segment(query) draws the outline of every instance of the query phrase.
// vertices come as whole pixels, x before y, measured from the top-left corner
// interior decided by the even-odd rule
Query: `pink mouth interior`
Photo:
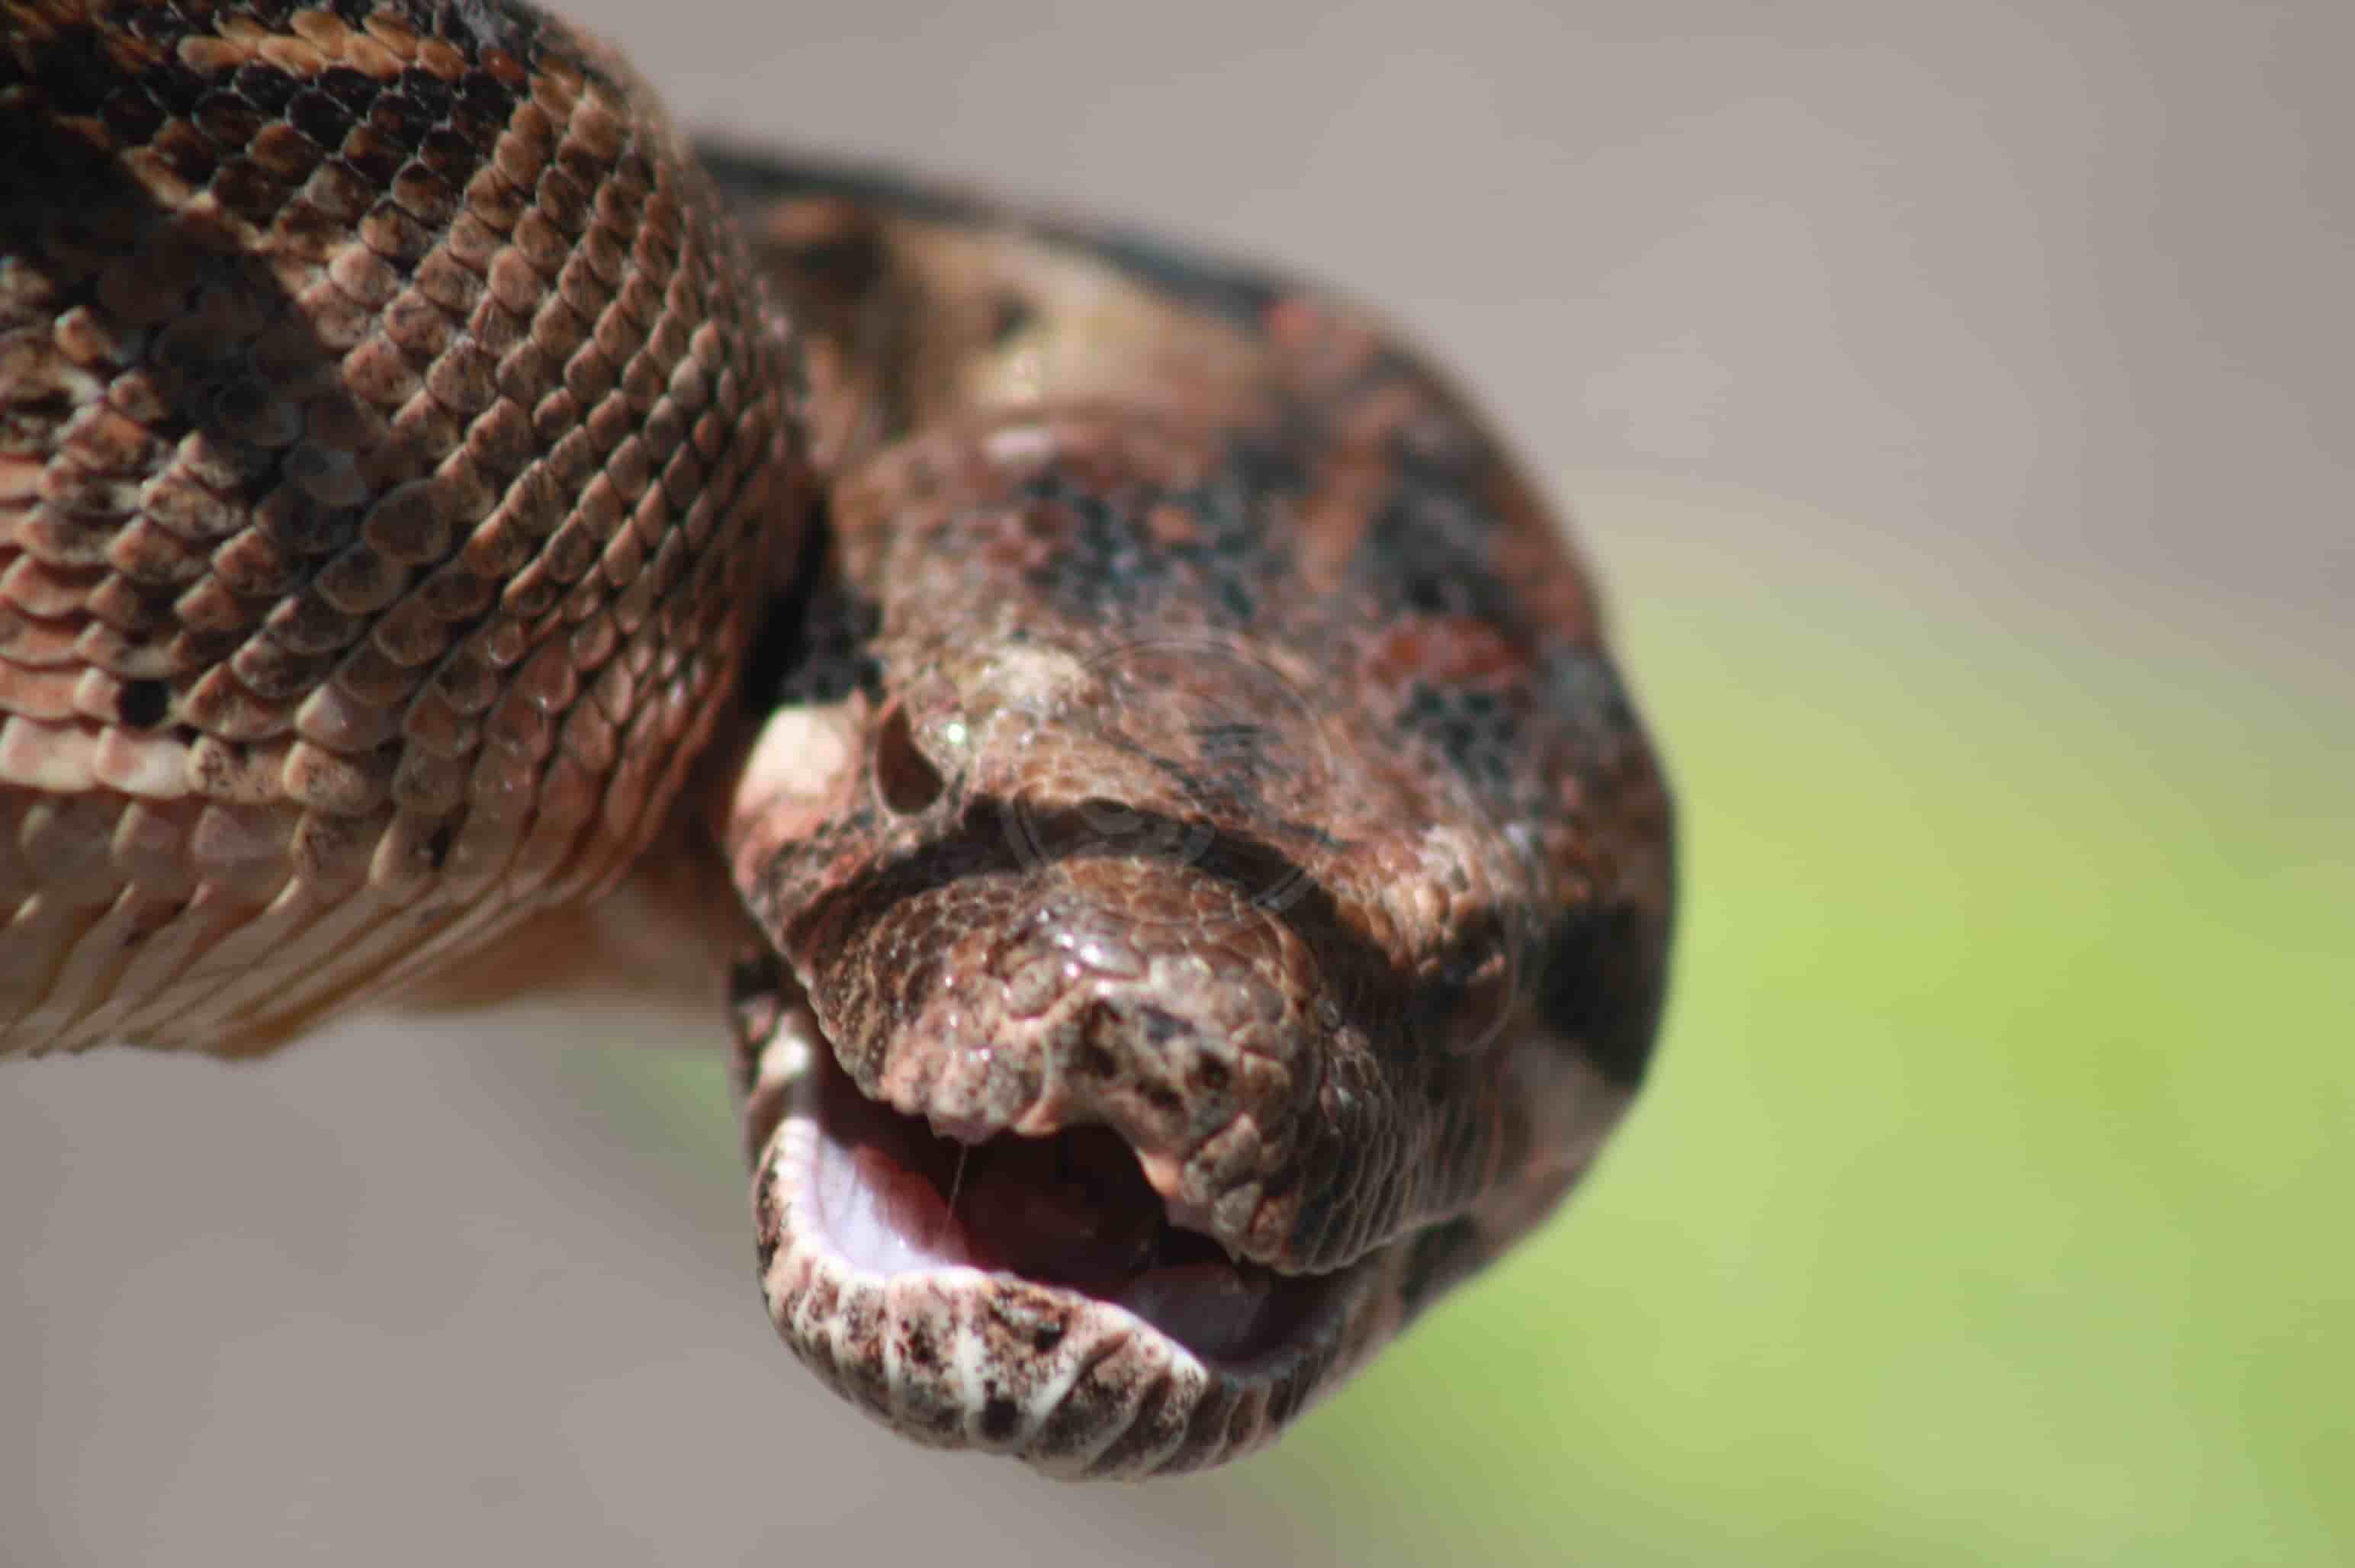
[[[1035,1139],[1002,1135],[968,1146],[934,1135],[925,1124],[865,1099],[829,1056],[823,1065],[813,1199],[828,1239],[847,1262],[881,1275],[958,1265],[1007,1273],[1120,1306],[1205,1360],[1238,1363],[1265,1353],[1306,1325],[1323,1294],[1320,1279],[1284,1276],[1252,1262],[1232,1260],[1217,1241],[1173,1225],[1127,1147],[1112,1131],[1090,1125]]]

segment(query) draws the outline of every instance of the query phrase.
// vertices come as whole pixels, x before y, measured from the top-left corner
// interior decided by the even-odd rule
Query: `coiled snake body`
[[[4,0],[0,48],[0,1051],[73,1050],[108,1041],[250,1054],[363,999],[495,990],[603,964],[595,933],[648,921],[728,975],[765,1295],[783,1337],[828,1382],[918,1440],[1014,1453],[1060,1474],[1129,1475],[1214,1463],[1249,1447],[1547,1212],[1585,1168],[1643,1073],[1663,987],[1672,888],[1668,798],[1556,523],[1460,400],[1359,313],[1310,290],[1103,231],[861,175],[689,150],[622,60],[566,25],[502,0]]]

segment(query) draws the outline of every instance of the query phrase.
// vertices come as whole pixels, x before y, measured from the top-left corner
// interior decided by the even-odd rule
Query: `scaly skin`
[[[1659,1006],[1670,905],[1668,801],[1554,521],[1456,399],[1355,312],[1284,283],[885,181],[713,158],[769,272],[813,338],[815,447],[830,480],[830,542],[800,629],[776,620],[746,698],[765,726],[715,818],[736,883],[767,939],[739,965],[740,1038],[763,1146],[756,1187],[769,1304],[788,1340],[844,1391],[922,1439],[1012,1451],[1060,1473],[1126,1474],[1215,1463],[1259,1440],[1452,1282],[1517,1239],[1580,1175],[1640,1077]],[[1108,1125],[1133,1152],[1171,1221],[1280,1275],[1327,1281],[1290,1344],[1248,1357],[1197,1352],[1082,1291],[1048,1289],[1016,1271],[876,1275],[829,1254],[808,1189],[830,1054],[856,1092],[968,1145]]]
[[[807,484],[786,412],[797,362],[703,176],[646,89],[604,48],[517,7],[384,3],[341,15],[263,6],[10,0],[0,70],[0,1040],[9,1051],[73,1050],[112,1040],[236,1053],[277,1044],[336,1007],[423,973],[534,913],[613,884],[655,834],[732,681],[759,605],[741,592],[790,544]]]
[[[893,181],[684,149],[647,90],[602,45],[506,0],[360,0],[334,7],[0,0],[0,1053],[128,1041],[241,1055],[282,1042],[338,1007],[426,984],[475,997],[592,971],[582,909],[633,865],[662,934],[730,976],[765,1294],[786,1341],[832,1383],[920,1441],[1015,1453],[1057,1474],[1127,1475],[1213,1464],[1251,1447],[1550,1210],[1589,1163],[1642,1077],[1664,987],[1673,878],[1666,788],[1604,649],[1594,600],[1552,517],[1459,399],[1359,312],[1282,280]]]

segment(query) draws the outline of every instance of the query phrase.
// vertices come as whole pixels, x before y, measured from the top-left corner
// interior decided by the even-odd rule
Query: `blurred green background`
[[[1603,565],[1625,659],[1681,786],[1687,882],[1676,987],[1655,1075],[1593,1177],[1544,1235],[1455,1296],[1270,1454],[1209,1477],[1140,1488],[1060,1488],[1005,1465],[925,1456],[842,1409],[781,1350],[756,1302],[741,1172],[711,1021],[565,1005],[459,1020],[358,1019],[250,1070],[109,1051],[0,1072],[0,1564],[605,1563],[1351,1564],[2330,1563],[2355,1562],[2355,703],[2354,181],[2354,8],[2339,0],[2175,7],[2114,0],[1681,0],[1620,7],[1529,0],[1195,0],[1185,6],[1052,0],[561,0],[620,44],[693,128],[959,175],[1336,280],[1410,323],[1517,439]]]
[[[1687,856],[1678,982],[1655,1074],[1598,1171],[1541,1238],[1454,1297],[1266,1458],[1202,1486],[1248,1488],[1306,1511],[1299,1526],[1341,1562],[2329,1563],[2355,1559],[2355,1253],[2347,1211],[2355,1188],[2355,771],[2328,659],[2215,645],[2166,618],[2163,600],[2052,604],[2029,582],[1954,577],[1931,554],[1746,495],[1590,475],[1572,479],[1589,527],[1607,539],[1622,647],[1680,782]],[[729,1161],[726,1103],[709,1063],[615,1052],[599,1059],[646,1120],[699,1157]]]

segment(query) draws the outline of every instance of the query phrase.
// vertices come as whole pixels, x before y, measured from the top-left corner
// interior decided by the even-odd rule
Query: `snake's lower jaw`
[[[1394,1275],[1405,1247],[1384,1247],[1331,1274],[1287,1275],[1231,1257],[1214,1241],[1174,1226],[1124,1144],[1101,1126],[962,1146],[860,1094],[837,1062],[806,1003],[786,996],[764,1011],[751,1049],[748,1117],[763,1292],[779,1332],[800,1358],[843,1395],[919,1443],[1014,1455],[1049,1473],[1073,1477],[1135,1477],[1216,1465],[1257,1446],[1398,1327]]]

